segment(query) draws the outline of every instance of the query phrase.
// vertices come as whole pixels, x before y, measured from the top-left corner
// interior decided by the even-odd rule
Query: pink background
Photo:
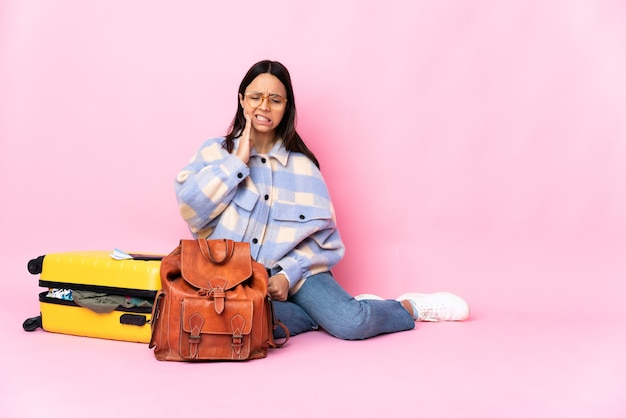
[[[2,377],[0,416],[39,416],[44,409],[27,402],[27,390],[58,377],[54,374],[31,375],[32,359],[58,349],[59,361],[120,349],[119,365],[175,370],[173,365],[155,364],[149,352],[120,343],[21,331],[20,321],[37,313],[37,282],[25,269],[28,259],[50,252],[120,248],[132,251],[167,253],[189,234],[176,209],[173,178],[205,138],[225,133],[235,111],[237,85],[251,64],[265,58],[280,60],[291,70],[298,108],[300,133],[319,158],[335,204],[347,255],[334,273],[352,293],[371,292],[392,298],[405,291],[453,290],[471,303],[473,322],[422,326],[424,331],[384,337],[361,343],[345,343],[315,334],[294,339],[286,353],[262,363],[274,367],[277,382],[284,378],[283,368],[295,367],[317,389],[333,383],[315,374],[319,368],[301,364],[323,352],[347,355],[326,372],[333,377],[349,358],[366,360],[378,382],[403,380],[404,399],[383,407],[441,416],[462,411],[474,416],[516,416],[626,416],[623,389],[626,385],[624,299],[626,288],[626,8],[622,1],[335,1],[297,2],[34,1],[0,0],[0,217],[1,263],[7,273],[1,323],[3,336],[20,342],[3,348]],[[393,377],[371,364],[370,350],[399,362],[435,356],[434,361]],[[343,412],[356,411],[348,399],[316,392],[320,402],[310,416],[319,416],[330,405]],[[336,388],[351,387],[361,405],[368,395],[359,377]],[[408,401],[430,384],[424,379],[435,379],[437,389],[417,405]],[[298,406],[311,397],[312,386],[288,399]],[[79,384],[72,389],[88,400],[96,396]],[[445,383],[436,379],[454,366],[458,367]],[[266,365],[246,368],[270,375]],[[519,361],[525,354],[536,375]],[[521,397],[506,397],[505,386]]]

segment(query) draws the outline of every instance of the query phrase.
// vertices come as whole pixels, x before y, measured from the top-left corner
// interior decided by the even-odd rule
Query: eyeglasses
[[[275,109],[280,109],[284,107],[287,101],[285,98],[277,94],[271,94],[267,95],[259,92],[249,92],[244,95],[249,105],[255,108],[261,106],[264,100],[267,100],[270,108]]]

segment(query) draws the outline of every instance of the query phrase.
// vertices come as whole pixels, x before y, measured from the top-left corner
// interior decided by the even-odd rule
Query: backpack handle
[[[235,249],[235,244],[233,240],[223,239],[224,245],[224,254],[223,259],[219,260],[212,254],[211,249],[206,238],[197,240],[202,254],[204,258],[214,264],[219,265],[225,264],[227,262],[231,259],[234,253]]]

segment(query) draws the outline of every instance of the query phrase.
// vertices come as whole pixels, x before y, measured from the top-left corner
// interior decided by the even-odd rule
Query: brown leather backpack
[[[285,326],[275,320],[271,301],[267,291],[268,285],[268,274],[264,267],[251,258],[249,244],[230,240],[181,240],[179,246],[162,260],[160,273],[162,288],[155,298],[152,317],[152,336],[149,347],[154,349],[155,357],[159,360],[180,361],[227,360],[246,360],[266,357],[268,348],[282,346],[287,340],[277,345],[273,337],[273,330],[277,324],[284,328],[288,340],[289,333]]]

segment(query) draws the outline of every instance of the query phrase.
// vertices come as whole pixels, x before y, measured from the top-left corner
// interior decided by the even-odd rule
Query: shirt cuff
[[[302,276],[302,272],[299,264],[293,259],[286,258],[278,262],[281,268],[280,272],[286,276],[290,284],[290,288],[296,285],[301,280]]]

